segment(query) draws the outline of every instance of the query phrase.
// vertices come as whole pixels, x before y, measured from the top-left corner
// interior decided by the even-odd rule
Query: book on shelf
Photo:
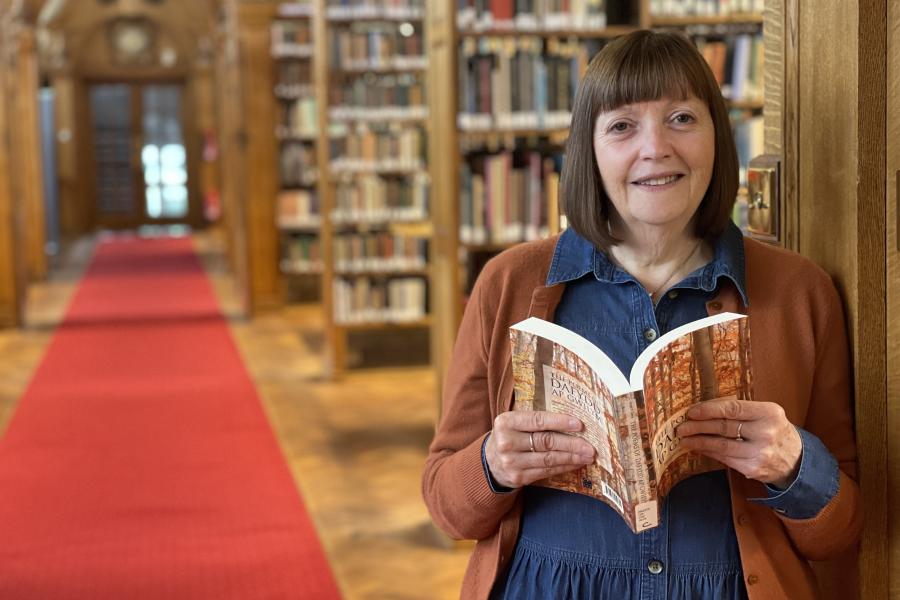
[[[527,149],[467,156],[461,166],[460,181],[460,240],[467,244],[504,244],[535,240],[548,236],[548,208],[554,201],[558,186],[560,157],[546,154],[547,150]]]
[[[293,228],[317,228],[322,224],[319,209],[318,197],[314,190],[297,189],[295,190],[283,190],[279,192],[277,217],[279,226],[286,229]]]
[[[522,35],[517,37],[499,37],[465,38],[461,44],[458,65],[458,127],[463,130],[504,129],[551,129],[568,127],[575,93],[589,61],[605,42],[601,40],[573,40]]]
[[[338,277],[333,281],[334,299],[334,317],[336,322],[343,324],[361,324],[372,323],[376,324],[418,322],[427,316],[427,281],[421,277],[397,277],[374,279],[370,277]]]
[[[764,0],[650,0],[649,10],[652,17],[701,17],[724,16],[736,16],[758,14],[762,14],[765,8]]]
[[[317,237],[304,235],[292,235],[283,238],[280,266],[282,272],[296,274],[317,274],[322,272],[322,258],[320,250],[320,242]]]
[[[594,31],[605,28],[613,20],[608,18],[607,3],[615,4],[617,0],[584,0],[577,2],[568,2],[561,0],[457,0],[457,25],[458,29],[477,32],[509,30],[577,30]]]
[[[637,358],[627,378],[601,349],[572,331],[533,317],[510,327],[516,410],[544,410],[573,416],[584,422],[583,430],[574,434],[590,442],[596,452],[595,462],[576,470],[542,480],[536,484],[582,494],[601,500],[618,512],[635,534],[659,525],[659,503],[676,483],[692,475],[724,468],[719,462],[682,448],[676,431],[691,407],[704,400],[728,397],[751,401],[750,343],[748,321],[744,315],[725,313],[689,323],[655,339]]]
[[[349,224],[370,225],[391,222],[401,222],[420,221],[428,218],[429,204],[429,178],[427,173],[419,173],[413,176],[386,177],[371,174],[359,176],[353,179],[339,183],[336,189],[335,207],[331,215],[332,221],[337,224]]]
[[[394,111],[404,111],[408,110],[413,114],[387,114],[382,117],[387,119],[416,117],[423,118],[427,117],[428,109],[425,99],[423,76],[419,73],[407,73],[387,73],[361,77],[355,77],[331,87],[329,102],[332,110],[350,108],[362,111],[370,111],[375,114],[385,110]]]
[[[356,233],[340,234],[334,237],[334,259],[335,269],[343,273],[364,272],[378,272],[387,273],[427,269],[428,240],[383,232],[362,234]]]

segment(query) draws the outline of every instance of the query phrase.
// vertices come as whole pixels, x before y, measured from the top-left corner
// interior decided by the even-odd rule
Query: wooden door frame
[[[887,470],[900,460],[900,440],[888,447],[888,418],[892,415],[900,423],[900,410],[888,411],[888,343],[886,250],[887,246],[887,80],[888,0],[859,0],[825,6],[814,0],[766,0],[766,61],[770,61],[770,40],[777,67],[766,75],[766,99],[767,151],[782,155],[783,240],[786,246],[808,256],[831,274],[844,300],[854,368],[855,411],[860,483],[866,516],[859,558],[859,597],[864,599],[889,597],[889,588],[900,585],[890,568],[900,563],[900,548],[887,549],[900,534],[895,525],[889,532],[889,487],[897,489],[900,469]],[[835,581],[847,578],[848,572],[830,570]],[[893,29],[898,29],[898,16],[895,10]],[[889,452],[898,459],[889,462]]]
[[[90,198],[87,204],[92,228],[131,229],[145,225],[165,225],[184,224],[199,228],[204,222],[202,204],[197,179],[198,165],[193,164],[198,159],[197,138],[189,129],[194,109],[190,104],[190,84],[185,76],[162,77],[154,76],[128,78],[106,77],[83,77],[80,89],[85,115],[86,126],[82,140],[82,150],[85,154],[85,163],[91,175],[88,187]],[[90,99],[91,88],[96,85],[127,84],[132,89],[131,102],[132,119],[142,114],[142,98],[140,92],[147,85],[177,85],[181,92],[180,113],[181,129],[186,155],[188,180],[186,184],[188,195],[188,213],[182,218],[149,219],[144,216],[124,218],[103,218],[97,211],[97,168],[94,151],[94,135]],[[144,202],[143,180],[139,156],[135,156],[132,150],[135,203],[143,208]],[[141,127],[139,120],[131,123],[132,135]]]

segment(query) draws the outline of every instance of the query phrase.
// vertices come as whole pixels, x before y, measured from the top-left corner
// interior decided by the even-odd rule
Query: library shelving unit
[[[278,175],[279,187],[276,212],[279,237],[279,269],[285,279],[289,300],[318,300],[323,267],[320,236],[322,224],[318,190],[319,182],[316,146],[320,143],[316,90],[313,75],[314,41],[313,37],[315,8],[311,2],[285,2],[279,4],[272,26],[272,54],[274,73],[277,122],[275,133],[278,146]]]
[[[761,1],[732,0],[728,13],[715,1],[595,0],[568,4],[568,12],[561,12],[563,3],[546,0],[515,2],[508,0],[467,0],[451,3],[436,0],[428,5],[430,120],[429,153],[442,158],[430,164],[433,187],[434,258],[432,262],[433,310],[440,317],[433,326],[432,353],[439,386],[444,378],[466,298],[477,275],[488,258],[515,244],[555,233],[566,224],[559,215],[556,194],[572,99],[589,60],[610,39],[639,28],[680,29],[691,37],[706,56],[730,100],[742,161],[761,152],[762,99]],[[734,73],[743,73],[737,82]]]
[[[317,73],[320,125],[327,138],[319,153],[319,174],[322,181],[323,247],[323,298],[328,346],[325,369],[334,376],[348,365],[348,337],[365,332],[429,331],[432,321],[429,303],[431,239],[430,186],[426,151],[428,107],[425,87],[427,66],[424,24],[425,9],[422,0],[318,0],[323,14],[321,39],[315,49],[320,56]]]

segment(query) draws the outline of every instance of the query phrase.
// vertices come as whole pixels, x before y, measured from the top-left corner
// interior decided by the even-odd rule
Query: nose
[[[672,145],[668,135],[669,133],[666,127],[661,124],[653,124],[642,128],[641,137],[640,158],[650,160],[657,160],[669,157],[672,153]]]

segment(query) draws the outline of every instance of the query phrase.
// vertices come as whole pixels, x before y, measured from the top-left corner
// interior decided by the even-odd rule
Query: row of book
[[[296,274],[321,274],[323,265],[320,249],[320,242],[317,237],[308,235],[290,235],[282,237],[280,268],[282,272]]]
[[[382,126],[366,123],[357,123],[355,127],[349,128],[346,136],[330,140],[330,156],[332,156],[332,170],[336,172],[344,171],[391,170],[416,170],[424,165],[426,146],[425,130],[421,125],[393,123]]]
[[[310,86],[312,79],[312,70],[311,61],[305,60],[290,60],[276,62],[276,94],[281,95],[285,93],[278,94],[279,90],[288,90],[300,86]]]
[[[534,36],[516,37],[497,37],[465,38],[461,46],[459,59],[458,96],[460,111],[458,124],[461,129],[520,128],[550,128],[567,127],[577,84],[590,59],[600,46],[600,40],[584,42],[574,39],[542,38]]]
[[[389,24],[380,25],[363,24],[334,32],[331,37],[330,59],[332,67],[345,70],[364,69],[384,67],[417,69],[426,66],[422,31],[406,35],[401,34],[396,27]]]
[[[698,36],[693,38],[699,50],[707,61],[721,88],[724,97],[737,101],[761,101],[763,97],[764,73],[764,50],[762,34],[757,32],[723,36],[717,39],[704,36]]]
[[[385,232],[366,234],[342,234],[334,237],[334,260],[335,270],[343,274],[363,272],[381,272],[419,270],[427,269],[428,239],[396,235]]]
[[[313,145],[291,141],[281,143],[279,159],[279,169],[281,186],[285,188],[308,187],[316,184],[318,177],[316,155]]]
[[[469,156],[462,165],[460,179],[460,240],[466,244],[505,244],[538,239],[548,234],[548,207],[554,204],[558,188],[561,156],[548,156],[536,151],[524,150]]]
[[[302,97],[291,99],[281,102],[279,120],[276,131],[276,136],[280,139],[293,137],[308,138],[315,138],[318,128],[318,122],[317,105],[315,97]]]
[[[702,16],[727,16],[757,14],[762,14],[765,8],[765,0],[650,0],[650,14],[655,17],[670,16],[679,17]]]
[[[362,2],[358,0],[331,0],[325,11],[328,19],[338,21],[379,20],[419,20],[423,18],[424,12],[423,0],[366,0]]]
[[[355,277],[353,278],[336,278],[333,283],[334,311],[334,318],[337,323],[350,325],[354,324],[379,322],[388,323],[400,323],[422,320],[427,314],[427,284],[425,279],[420,277],[405,277],[378,279],[367,277]]]
[[[765,154],[764,131],[764,117],[760,114],[749,111],[732,110],[731,115],[735,145],[737,149],[740,168],[740,182],[742,186],[747,186],[747,172],[750,160],[754,157]]]
[[[312,43],[311,24],[309,20],[276,20],[272,24],[270,29],[273,48],[280,46],[307,46]]]
[[[412,73],[402,73],[374,76],[359,77],[342,85],[331,86],[329,102],[331,106],[353,106],[361,108],[374,109],[385,107],[425,107],[426,102],[422,78]]]
[[[283,190],[279,192],[277,202],[277,216],[279,228],[287,230],[293,229],[306,230],[318,229],[321,225],[321,214],[318,196],[314,190],[298,189],[296,190]]]
[[[335,207],[331,215],[332,221],[337,224],[384,224],[394,222],[424,221],[429,217],[429,179],[427,173],[419,173],[411,177],[381,177],[373,175],[366,175],[355,178],[353,182],[342,182],[336,187],[335,200]]]
[[[595,30],[602,29],[615,20],[608,18],[605,0],[457,0],[457,26],[460,30],[479,32],[504,29],[529,30]]]

